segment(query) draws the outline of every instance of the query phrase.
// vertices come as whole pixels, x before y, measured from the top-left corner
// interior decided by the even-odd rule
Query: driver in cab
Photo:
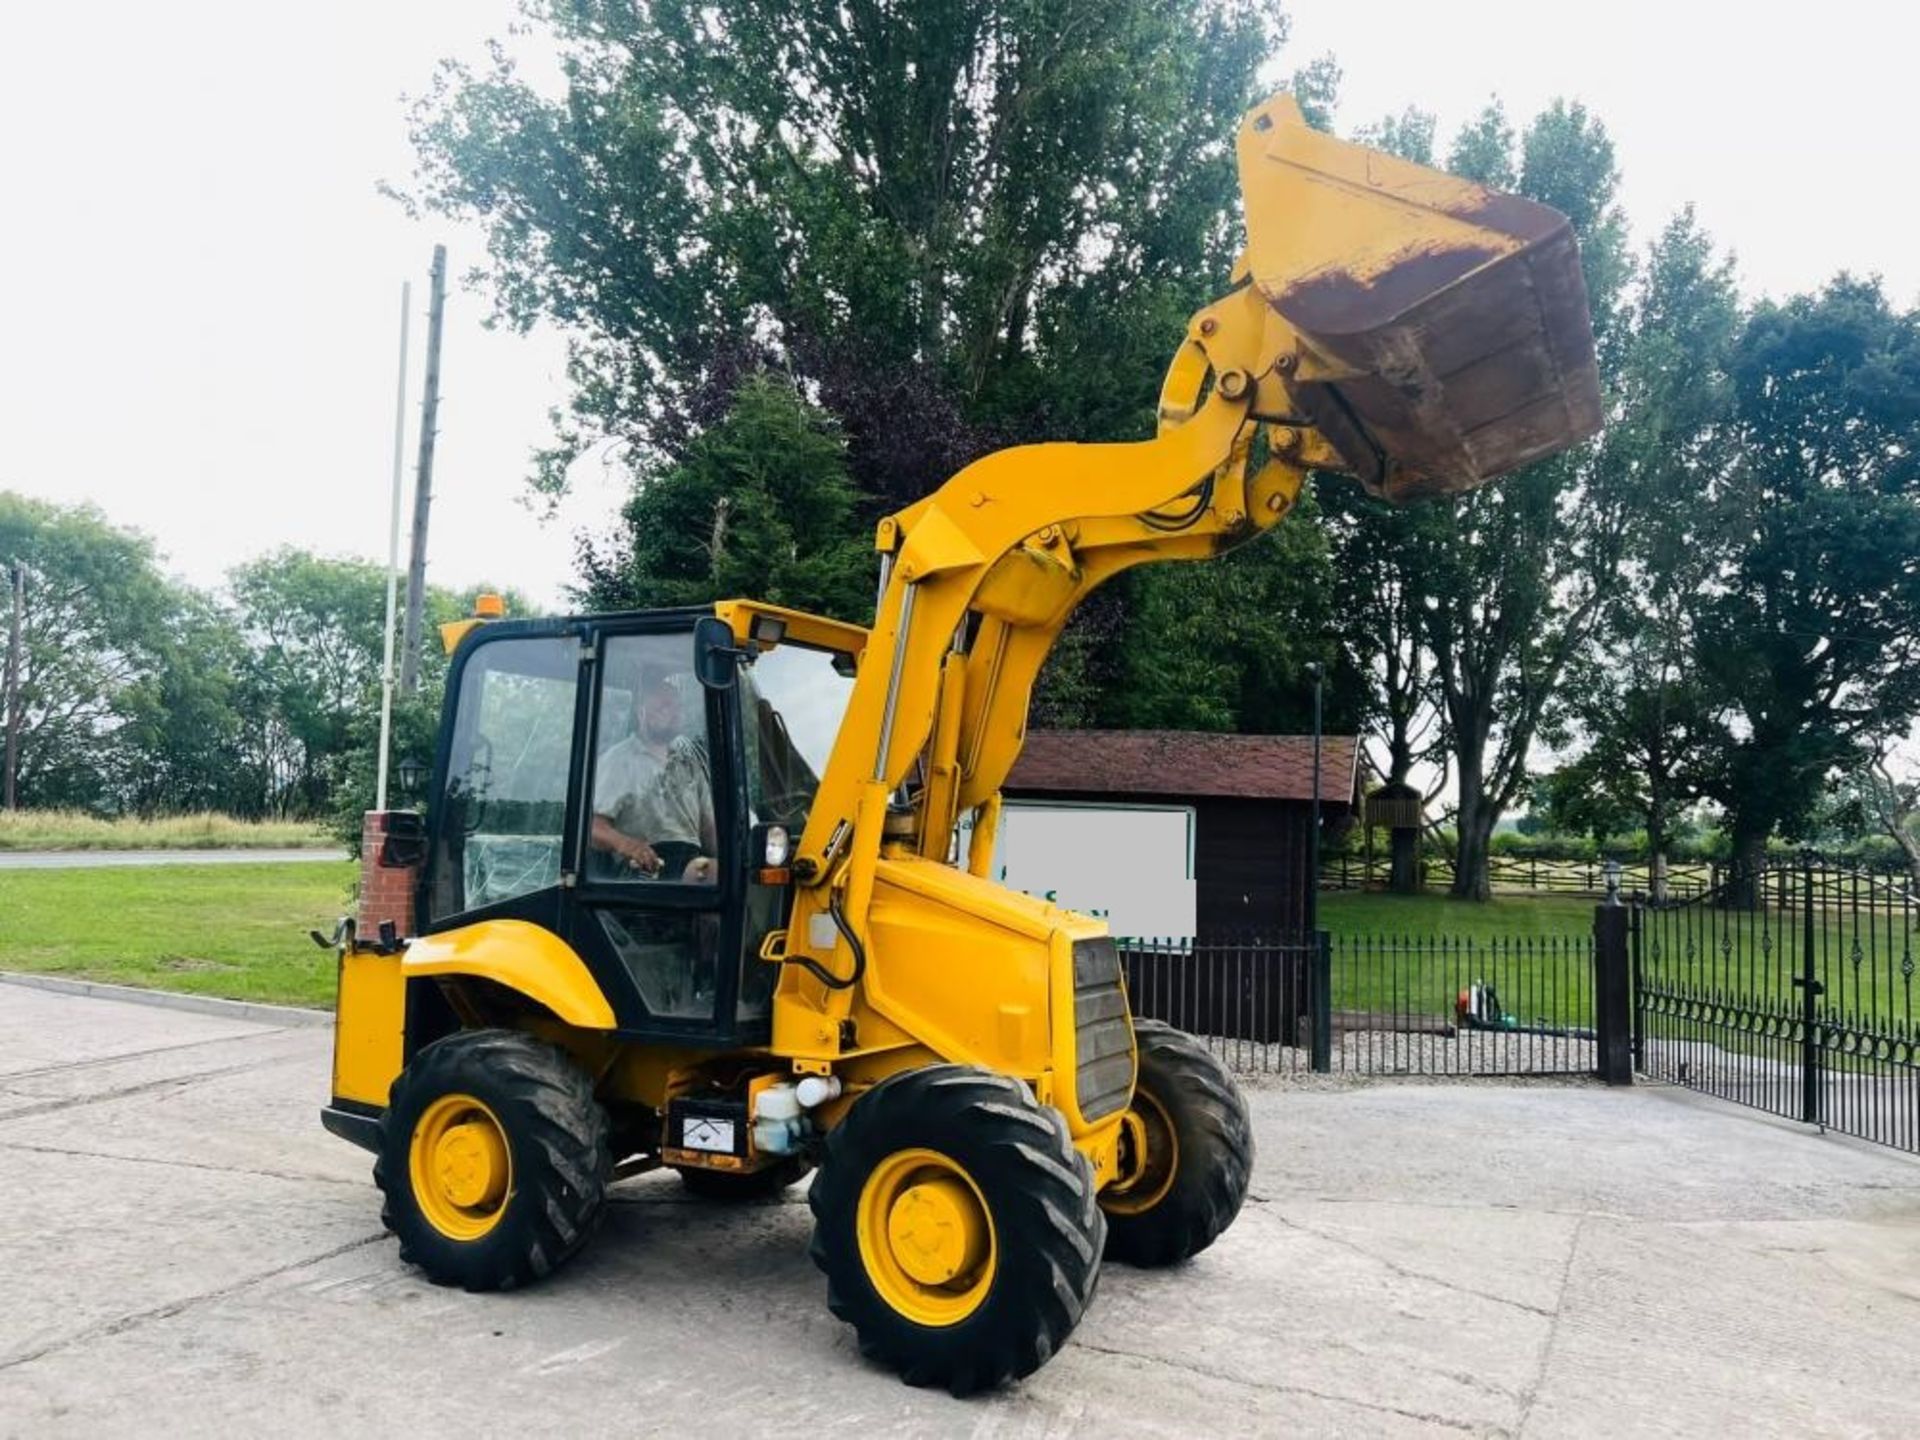
[[[644,667],[636,694],[633,732],[599,756],[594,788],[591,844],[594,850],[644,876],[710,884],[717,880],[710,772],[704,743],[684,732],[681,696],[664,667]]]

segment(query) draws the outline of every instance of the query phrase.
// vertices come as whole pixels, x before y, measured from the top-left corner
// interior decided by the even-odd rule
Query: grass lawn
[[[151,818],[125,817],[105,819],[79,811],[61,810],[0,811],[0,850],[122,850],[338,847],[339,841],[311,822],[244,821],[216,813]]]
[[[1458,901],[1439,895],[1404,896],[1351,892],[1321,895],[1320,919],[1332,937],[1332,1007],[1337,1011],[1442,1019],[1452,1017],[1459,992],[1477,983],[1494,987],[1500,1011],[1526,1024],[1591,1025],[1593,899],[1581,896],[1498,897],[1486,903]]]
[[[332,1007],[335,984],[335,955],[315,946],[305,932],[316,928],[329,935],[338,916],[350,909],[353,864],[299,863],[0,871],[0,968],[263,1002]]]
[[[1595,900],[1580,896],[1497,897],[1486,903],[1453,900],[1441,895],[1400,896],[1383,893],[1324,893],[1320,898],[1321,923],[1336,937],[1370,935],[1472,939],[1591,934]]]

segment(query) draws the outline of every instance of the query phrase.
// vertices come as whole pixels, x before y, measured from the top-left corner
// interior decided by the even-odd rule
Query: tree
[[[371,562],[325,558],[290,547],[235,568],[228,582],[249,648],[239,689],[244,726],[241,747],[256,813],[304,817],[324,813],[330,806],[333,762],[350,747],[355,717],[377,696],[383,653],[385,573]]]
[[[758,481],[723,474],[702,433],[733,415],[752,376],[782,371],[842,437],[864,545],[874,519],[920,497],[982,453],[1027,439],[1139,438],[1153,431],[1158,381],[1192,311],[1224,290],[1241,240],[1232,136],[1286,30],[1277,12],[1252,0],[1203,0],[1198,4],[935,0],[911,6],[843,6],[807,0],[638,5],[555,0],[528,9],[562,56],[564,93],[547,99],[502,57],[482,72],[447,66],[413,118],[420,167],[410,202],[483,222],[490,238],[486,282],[507,322],[556,321],[572,334],[573,402],[536,482],[555,489],[579,446],[605,436],[623,442],[637,486],[622,533],[586,554],[587,594],[601,604],[710,589],[714,525],[732,534]],[[1125,576],[1093,599],[1069,628],[1036,689],[1037,719],[1098,724],[1127,678],[1118,639],[1144,604],[1162,618],[1218,581]],[[1291,85],[1313,124],[1328,125],[1339,68],[1324,58],[1297,71]],[[1201,719],[1261,704],[1235,676],[1190,710]],[[704,546],[669,555],[648,541],[655,522]],[[840,585],[832,608],[863,614]]]
[[[1597,849],[1633,827],[1641,812],[1644,799],[1633,783],[1634,777],[1607,766],[1598,751],[1589,749],[1583,756],[1540,777],[1533,787],[1532,809],[1544,818],[1552,831],[1563,834],[1591,836]]]
[[[1372,499],[1353,485],[1333,482],[1318,489],[1333,557],[1332,587],[1345,672],[1354,675],[1360,693],[1356,707],[1367,732],[1363,755],[1390,795],[1431,804],[1444,789],[1447,773],[1444,726],[1424,624],[1431,567],[1426,552],[1429,526],[1417,509],[1397,509]],[[1392,828],[1389,888],[1398,893],[1414,893],[1419,887],[1417,828]],[[1417,767],[1434,763],[1425,792],[1412,783]]]
[[[181,589],[174,611],[167,618],[156,653],[157,666],[130,690],[122,742],[117,804],[142,814],[224,811],[239,814],[258,813],[244,774],[233,764],[244,730],[241,713],[241,680],[249,657],[233,616],[207,595]]]
[[[169,624],[181,597],[160,572],[150,540],[114,526],[92,507],[65,507],[0,491],[0,573],[23,564],[27,577],[22,627],[23,649],[19,692],[21,713],[17,795],[22,806],[110,809],[116,806],[125,730],[144,690],[163,667]]]
[[[1635,809],[1648,836],[1658,897],[1673,817],[1698,795],[1714,737],[1711,701],[1693,674],[1693,601],[1706,590],[1715,560],[1698,526],[1701,502],[1724,455],[1732,398],[1728,356],[1741,320],[1731,261],[1719,255],[1689,209],[1676,216],[1652,245],[1622,322],[1619,365],[1612,389],[1618,403],[1602,451],[1618,485],[1632,491],[1638,520],[1626,529],[1619,582],[1608,594],[1594,648],[1574,657],[1565,686],[1567,718],[1589,737],[1590,750],[1573,772],[1587,776],[1613,801]]]
[[[1448,506],[1430,506],[1416,519],[1430,571],[1422,577],[1422,636],[1432,656],[1458,794],[1454,895],[1464,898],[1490,898],[1488,863],[1492,831],[1527,783],[1526,757],[1553,704],[1566,665],[1587,643],[1616,577],[1634,497],[1600,444],[1590,444],[1519,471]],[[1515,160],[1510,129],[1500,108],[1492,106],[1457,138],[1449,168],[1483,184],[1522,192],[1567,214],[1577,234],[1605,387],[1617,367],[1616,323],[1629,266],[1611,142],[1599,122],[1581,106],[1556,102],[1528,125]]]
[[[372,562],[325,557],[288,547],[235,568],[229,579],[237,620],[248,649],[235,686],[240,718],[239,753],[248,813],[317,818],[350,809],[357,834],[358,814],[373,802],[385,607],[385,570]],[[424,613],[429,628],[471,614],[473,597],[487,585],[456,592],[429,586]],[[423,715],[437,714],[447,661],[438,643],[429,643],[424,650],[417,710]],[[509,615],[532,613],[523,598],[507,593]],[[396,742],[395,755],[409,752]]]
[[[1694,662],[1718,712],[1717,756],[1703,787],[1728,813],[1736,863],[1750,876],[1763,860],[1768,836],[1801,833],[1829,775],[1856,766],[1874,737],[1904,731],[1920,703],[1920,473],[1920,314],[1894,311],[1877,282],[1840,276],[1819,293],[1756,308],[1731,353],[1734,405],[1724,458],[1706,497],[1701,531],[1716,560],[1710,586],[1694,606]]]
[[[800,398],[788,383],[762,375],[743,382],[727,415],[688,444],[682,460],[643,479],[623,511],[623,529],[610,546],[586,556],[586,597],[595,608],[643,608],[703,604],[739,594],[859,621],[870,613],[878,568],[869,527],[857,517],[857,495],[846,469],[845,444],[829,416]]]
[[[1920,889],[1920,783],[1910,774],[1897,776],[1886,747],[1877,748],[1872,760],[1852,775],[1852,786],[1870,819],[1899,849],[1906,862],[1915,887]]]
[[[552,485],[580,442],[607,435],[677,459],[705,384],[744,350],[790,363],[844,422],[853,474],[865,493],[895,502],[918,497],[989,440],[1113,433],[1149,420],[1154,383],[1187,314],[1222,283],[1236,248],[1231,134],[1285,28],[1266,6],[1234,0],[1171,8],[1144,0],[1045,4],[943,0],[909,6],[852,6],[797,0],[635,6],[602,0],[551,0],[528,11],[560,51],[565,93],[548,100],[502,57],[480,73],[449,65],[414,115],[420,167],[412,201],[487,225],[490,286],[508,322],[554,319],[573,333],[574,401],[543,478]],[[875,411],[870,428],[851,397],[904,393],[963,420],[958,455],[935,443],[915,474],[884,463],[899,418]]]
[[[1093,706],[1089,723],[1111,728],[1176,728],[1252,733],[1301,733],[1311,724],[1311,685],[1305,674],[1306,664],[1320,662],[1329,673],[1325,723],[1330,730],[1350,730],[1358,724],[1358,678],[1334,662],[1334,586],[1330,550],[1309,492],[1291,515],[1267,534],[1215,562],[1148,567],[1141,572],[1126,634],[1113,637],[1113,679]]]

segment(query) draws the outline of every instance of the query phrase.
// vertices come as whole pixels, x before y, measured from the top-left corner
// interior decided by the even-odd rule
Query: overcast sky
[[[512,14],[511,0],[176,0],[167,4],[98,0],[90,6],[10,5],[0,17],[0,146],[9,198],[0,250],[0,487],[98,507],[155,537],[175,572],[211,585],[233,564],[284,543],[384,559],[400,280],[416,278],[412,405],[416,405],[427,263],[435,239],[449,243],[456,273],[479,257],[478,237],[438,222],[408,222],[374,185],[409,172],[401,96],[423,89],[440,55],[475,56]],[[1751,294],[1812,288],[1841,267],[1882,273],[1900,304],[1920,300],[1909,68],[1920,23],[1885,1],[1831,0],[1812,10],[1690,0],[1620,0],[1578,7],[1514,0],[1383,3],[1294,0],[1294,40],[1281,68],[1332,51],[1344,66],[1343,129],[1417,102],[1439,114],[1443,136],[1497,93],[1520,120],[1558,94],[1586,100],[1614,133],[1636,233],[1643,239],[1689,199],[1716,236],[1736,246]],[[430,573],[450,585],[490,578],[557,605],[572,568],[574,530],[605,527],[613,487],[588,472],[568,515],[543,526],[520,504],[528,452],[547,437],[546,411],[564,397],[559,340],[483,330],[483,299],[456,289],[449,303]]]

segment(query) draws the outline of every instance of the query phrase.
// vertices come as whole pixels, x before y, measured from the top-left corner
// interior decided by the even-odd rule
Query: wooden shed
[[[1308,875],[1313,798],[1313,744],[1311,736],[1269,736],[1177,731],[1031,731],[1002,792],[1009,800],[1191,807],[1194,817],[1194,865],[1198,938],[1246,934],[1283,935],[1304,931],[1312,876]],[[1353,735],[1322,736],[1321,806],[1324,829],[1351,825],[1358,808],[1358,743]],[[1118,879],[1125,874],[1116,856]]]

